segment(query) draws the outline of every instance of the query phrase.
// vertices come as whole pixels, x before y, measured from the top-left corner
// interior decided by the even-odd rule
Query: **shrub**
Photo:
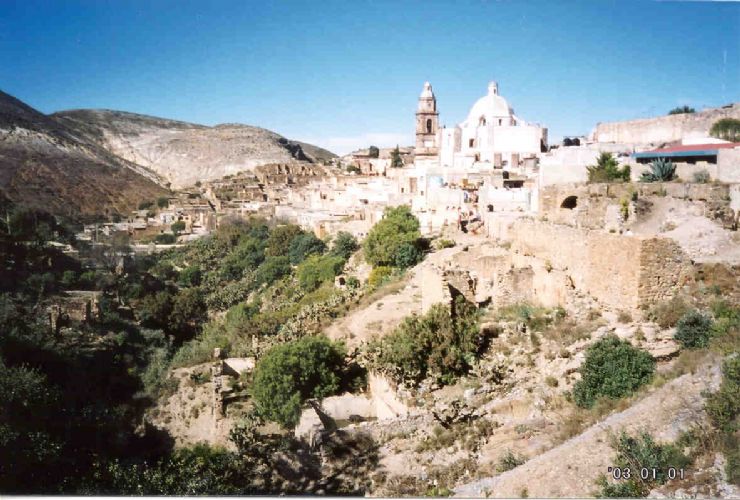
[[[185,230],[186,226],[185,222],[183,221],[177,221],[170,225],[171,231],[175,234],[177,234]]]
[[[454,247],[455,246],[455,242],[451,240],[447,239],[439,239],[434,242],[434,248],[438,250]]]
[[[155,205],[154,204],[152,201],[141,201],[138,206],[138,210],[147,210]]]
[[[707,183],[711,181],[711,179],[710,175],[708,171],[704,169],[693,173],[693,181],[696,183]]]
[[[725,361],[723,365],[723,378],[719,390],[708,397],[706,404],[706,409],[711,421],[715,427],[725,432],[733,433],[740,428],[740,423],[738,420],[740,413],[740,356],[736,356]]]
[[[388,279],[393,273],[393,268],[388,266],[379,266],[373,268],[368,278],[368,286],[371,288],[375,288],[381,285],[388,280]]]
[[[675,326],[684,314],[685,314],[690,310],[690,306],[681,297],[675,297],[670,300],[658,303],[651,308],[647,315],[648,319],[656,323],[662,328],[669,328]]]
[[[370,351],[376,353],[374,361],[377,367],[399,383],[403,382],[415,385],[430,376],[445,384],[453,382],[457,377],[469,371],[481,347],[482,341],[479,336],[477,311],[473,305],[466,302],[460,295],[455,301],[453,310],[441,304],[436,304],[423,316],[413,315],[407,318],[389,335],[371,345]]]
[[[269,256],[265,260],[257,269],[254,276],[255,284],[258,286],[264,283],[270,284],[291,273],[292,269],[289,258],[285,256],[276,256],[278,257]]]
[[[341,373],[344,361],[344,347],[340,344],[334,343],[325,337],[305,337],[296,341],[278,345],[270,349],[258,362],[255,368],[252,386],[252,394],[257,412],[265,418],[275,421],[285,427],[290,427],[298,424],[302,405],[308,398],[323,398],[339,391],[341,384]]]
[[[620,340],[615,336],[609,336],[601,339],[588,348],[584,362],[580,369],[582,377],[575,385],[573,391],[574,400],[579,407],[592,407],[599,397],[615,399],[630,395],[638,388],[651,380],[655,369],[655,361],[649,353],[640,349],[633,347],[629,342]]]
[[[348,232],[340,231],[335,237],[332,247],[331,254],[342,257],[347,261],[351,256],[359,247],[359,246],[354,236]]]
[[[674,337],[684,348],[698,348],[707,346],[711,333],[713,324],[711,318],[697,311],[689,311],[678,321]]]
[[[371,145],[368,149],[368,154],[369,158],[378,158],[379,156],[379,150],[380,149],[375,146]]]
[[[160,208],[165,208],[169,206],[169,202],[167,197],[159,197],[157,200],[157,206]]]
[[[297,265],[310,255],[323,253],[326,249],[326,246],[324,242],[311,233],[303,233],[294,237],[290,244],[288,251],[288,255],[292,264]]]
[[[668,113],[669,115],[680,114],[685,114],[694,113],[695,109],[686,105],[682,106],[681,106],[671,109]]]
[[[196,286],[200,285],[202,278],[202,273],[201,268],[197,265],[192,265],[187,267],[180,272],[178,280],[180,285],[190,287]]]
[[[669,468],[679,469],[687,467],[692,461],[682,453],[678,446],[671,444],[657,444],[650,434],[644,432],[638,436],[634,437],[623,432],[613,440],[612,446],[618,452],[612,464],[622,470],[629,468],[631,473],[629,478],[622,478],[618,484],[609,484],[604,477],[598,482],[602,489],[600,497],[644,497],[657,485],[665,484],[668,479]],[[644,480],[641,473],[644,469],[648,472]]]
[[[297,275],[300,286],[305,291],[310,292],[315,290],[324,283],[333,280],[343,269],[345,262],[342,257],[327,255],[323,256],[313,255],[300,264],[297,269]]]
[[[365,240],[363,247],[367,261],[374,266],[392,266],[401,263],[403,267],[415,264],[414,259],[421,259],[421,254],[417,246],[421,235],[419,229],[419,221],[411,212],[409,206],[387,207],[383,219],[373,226]]]
[[[508,449],[500,459],[496,467],[496,470],[501,473],[511,470],[525,463],[526,459],[516,454]]]
[[[156,235],[155,239],[155,243],[160,244],[173,244],[176,242],[177,238],[174,234],[164,233],[165,234],[160,234]]]
[[[650,172],[643,172],[640,179],[641,182],[665,182],[673,180],[675,177],[675,173],[676,167],[671,161],[667,161],[663,158],[659,158],[650,163]]]
[[[628,164],[620,168],[617,161],[611,153],[602,152],[597,160],[597,164],[592,166],[587,166],[589,182],[622,182],[629,181],[630,177],[630,168]]]

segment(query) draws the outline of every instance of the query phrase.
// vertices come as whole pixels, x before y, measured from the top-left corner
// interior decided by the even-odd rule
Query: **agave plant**
[[[676,167],[671,161],[667,161],[663,158],[659,158],[650,163],[650,171],[643,173],[640,180],[643,182],[661,182],[670,181],[674,179]]]

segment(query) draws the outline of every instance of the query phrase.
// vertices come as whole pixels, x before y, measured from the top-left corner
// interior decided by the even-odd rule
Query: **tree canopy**
[[[419,220],[412,214],[408,206],[386,208],[383,219],[373,226],[365,240],[363,247],[366,260],[374,266],[392,266],[404,268],[415,264],[422,258],[422,253],[419,247],[419,241],[421,237]]]

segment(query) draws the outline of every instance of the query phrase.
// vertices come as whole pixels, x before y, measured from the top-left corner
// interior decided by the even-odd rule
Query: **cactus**
[[[659,158],[650,163],[650,172],[644,172],[641,177],[641,182],[664,182],[674,180],[676,167],[671,161],[667,161],[663,158]]]

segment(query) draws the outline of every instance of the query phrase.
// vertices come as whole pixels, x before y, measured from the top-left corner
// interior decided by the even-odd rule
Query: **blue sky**
[[[485,94],[488,80],[498,80],[501,92],[522,119],[549,127],[551,139],[589,132],[596,122],[661,115],[677,105],[687,104],[699,108],[740,101],[740,3],[711,2],[585,1],[581,2],[519,1],[417,2],[291,1],[70,1],[0,0],[0,88],[46,113],[73,108],[111,108],[207,124],[237,122],[262,126],[294,139],[307,140],[341,153],[372,143],[382,146],[412,143],[416,100],[426,79],[434,85],[442,123],[449,125],[462,121],[477,98]]]

